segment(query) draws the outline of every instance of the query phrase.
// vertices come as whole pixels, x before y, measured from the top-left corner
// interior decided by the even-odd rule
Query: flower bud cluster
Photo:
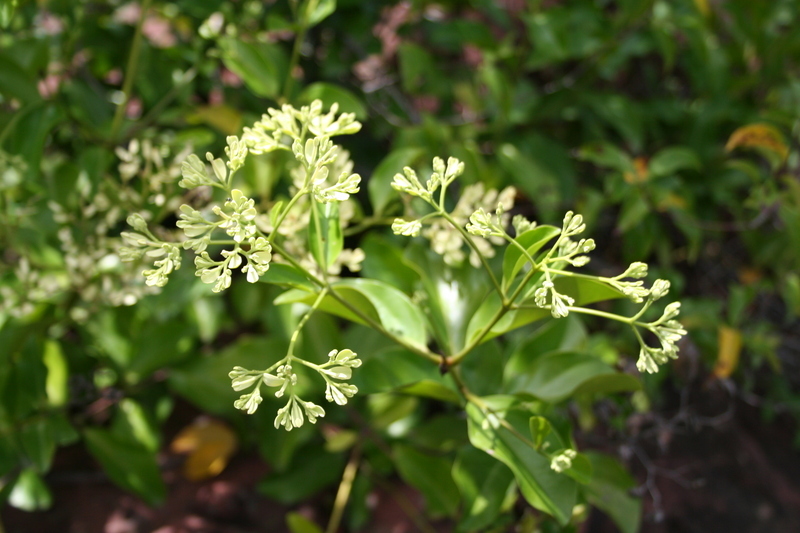
[[[572,462],[577,456],[576,450],[572,449],[566,449],[551,458],[550,468],[557,473],[561,473],[572,467]]]
[[[534,301],[535,305],[541,308],[548,308],[548,295],[550,298],[550,302],[549,306],[551,313],[554,318],[562,318],[569,315],[569,311],[568,307],[574,304],[574,299],[566,295],[558,293],[555,289],[554,283],[549,279],[545,279],[540,287],[534,293]]]

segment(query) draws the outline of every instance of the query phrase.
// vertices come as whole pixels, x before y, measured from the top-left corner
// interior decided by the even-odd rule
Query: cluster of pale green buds
[[[433,202],[433,195],[440,186],[445,188],[463,173],[465,167],[464,163],[453,157],[449,158],[446,165],[443,159],[436,157],[433,160],[433,171],[424,188],[415,171],[409,167],[404,167],[403,174],[396,174],[391,185],[395,190],[419,197],[429,202]]]
[[[573,449],[566,449],[551,458],[550,467],[552,470],[558,473],[562,473],[572,467],[572,462],[577,456],[577,451]]]
[[[224,258],[220,261],[213,260],[205,251],[195,258],[196,274],[205,283],[214,285],[212,292],[219,292],[230,287],[232,271],[243,265],[242,272],[246,274],[247,282],[254,283],[268,270],[272,256],[270,243],[263,237],[249,237],[249,250],[244,250],[237,245],[233,250],[224,250],[220,253]]]
[[[262,385],[279,389],[273,395],[279,399],[288,393],[289,399],[285,406],[278,410],[274,422],[275,428],[284,427],[287,431],[303,425],[305,418],[314,425],[318,418],[325,416],[324,408],[311,402],[303,400],[294,393],[293,389],[297,382],[297,376],[288,362],[278,366],[274,374],[266,371],[254,371],[237,366],[228,374],[232,381],[232,388],[237,392],[253,387],[251,391],[242,395],[234,403],[235,407],[249,414],[254,414],[263,400],[260,389]],[[333,350],[328,354],[328,361],[321,365],[306,363],[310,367],[317,371],[326,383],[325,400],[340,405],[345,405],[348,399],[354,396],[358,391],[356,386],[344,382],[352,377],[352,369],[361,366],[362,362],[352,350],[346,349],[341,351]]]
[[[361,124],[355,120],[355,115],[351,113],[343,113],[337,117],[338,105],[333,103],[328,113],[322,114],[322,101],[316,100],[309,105],[297,109],[287,104],[278,109],[270,108],[252,128],[244,128],[242,140],[253,154],[261,154],[280,149],[288,149],[292,141],[301,139],[306,128],[314,137],[327,138],[339,135],[353,134],[361,130]]]
[[[505,236],[505,231],[502,225],[503,204],[499,204],[496,211],[495,216],[488,213],[481,207],[469,217],[469,222],[466,226],[467,231],[472,234],[485,238],[493,236],[500,237]]]
[[[357,354],[348,349],[340,351],[332,350],[329,354],[329,361],[324,365],[319,367],[319,373],[326,382],[326,399],[330,402],[334,402],[339,405],[346,405],[347,399],[352,397],[359,391],[355,385],[341,382],[352,378],[352,369],[361,366],[361,361],[357,358]]]
[[[647,346],[640,338],[641,346],[637,367],[640,372],[656,373],[658,369],[658,365],[667,363],[669,359],[676,359],[678,351],[677,343],[687,332],[679,322],[673,319],[679,315],[680,307],[680,302],[672,302],[666,306],[661,318],[645,326],[657,337],[660,345],[658,348]]]
[[[225,211],[219,206],[214,206],[213,212],[222,219],[218,226],[226,231],[227,234],[232,237],[235,242],[239,243],[254,236],[256,232],[256,226],[254,221],[258,213],[254,206],[254,200],[245,196],[238,188],[231,191],[231,197],[225,202],[224,206],[230,210],[230,214]]]
[[[534,301],[535,305],[541,308],[546,308],[548,305],[548,296],[550,296],[550,307],[551,313],[554,318],[563,318],[569,315],[569,306],[574,305],[574,298],[556,292],[554,283],[549,279],[545,279],[542,284],[534,293]]]

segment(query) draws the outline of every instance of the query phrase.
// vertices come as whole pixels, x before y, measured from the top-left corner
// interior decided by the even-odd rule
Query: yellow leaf
[[[221,422],[205,418],[200,418],[182,430],[173,440],[171,444],[171,450],[176,453],[188,453],[183,472],[185,477],[190,480],[195,481],[213,477],[221,473],[238,447],[238,439],[231,429]]]
[[[628,184],[636,184],[645,182],[648,178],[648,162],[646,158],[642,157],[638,157],[633,160],[634,171],[625,172],[623,177]]]
[[[760,123],[755,123],[738,128],[731,135],[725,146],[726,151],[730,152],[739,147],[762,149],[777,155],[783,160],[788,156],[789,149],[781,132],[776,128],[768,124]]]
[[[229,106],[223,104],[212,106],[204,106],[197,108],[195,112],[187,116],[187,121],[191,124],[205,123],[217,129],[221,132],[227,135],[238,135],[240,131],[242,122],[242,116],[240,112]]]
[[[718,351],[717,360],[712,373],[717,377],[723,379],[729,377],[737,367],[742,346],[742,339],[741,332],[737,329],[726,326],[720,326],[718,329]]]

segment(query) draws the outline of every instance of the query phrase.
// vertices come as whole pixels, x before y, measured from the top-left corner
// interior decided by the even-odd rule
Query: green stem
[[[492,327],[511,309],[515,300],[522,292],[529,281],[538,271],[532,268],[525,275],[519,285],[511,296],[501,302],[501,306],[495,314],[480,331],[473,341],[463,348],[457,353],[447,358],[447,365],[451,366],[459,364],[461,360],[477,346],[481,343],[486,334],[490,332]]]
[[[353,448],[348,463],[345,468],[335,499],[333,509],[326,529],[326,533],[335,533],[338,531],[344,511],[350,496],[355,478],[359,465],[361,457],[361,444],[359,441]]]
[[[151,0],[143,0],[141,4],[141,11],[139,20],[138,20],[130,53],[128,57],[125,73],[125,78],[122,89],[123,95],[123,100],[118,106],[114,115],[109,136],[112,142],[116,142],[117,138],[126,110],[130,97],[138,65],[138,62],[141,49],[143,24],[147,14]]]
[[[291,337],[289,346],[287,352],[287,358],[294,358],[294,348],[299,337],[300,332],[303,328],[311,316],[316,310],[328,292],[328,288],[324,287],[320,292],[311,307],[306,313],[296,327]]]
[[[272,243],[273,249],[297,269],[301,271],[310,281],[319,287],[329,290],[331,296],[367,325],[399,345],[416,354],[438,364],[441,362],[441,356],[434,354],[425,348],[413,344],[385,329],[381,324],[362,312],[357,308],[336,292],[335,288],[327,282],[320,279],[306,269],[279,245]]]
[[[280,226],[283,222],[293,206],[301,197],[309,192],[306,188],[304,188],[298,192],[283,209],[278,219],[269,235],[268,234],[267,239],[271,244]],[[285,257],[287,255],[281,254]]]
[[[457,229],[468,245],[471,249],[479,258],[483,267],[490,277],[495,289],[502,300],[505,300],[505,294],[491,268],[483,254],[480,252],[472,239],[471,235],[460,225],[445,211],[441,210],[439,214],[452,225],[456,229]]]
[[[296,18],[296,22],[299,27],[295,37],[285,82],[279,101],[280,104],[288,103],[294,81],[293,73],[299,63],[300,54],[307,30],[307,22],[306,17],[308,13],[308,8],[305,13],[297,14],[296,10],[293,10]]]

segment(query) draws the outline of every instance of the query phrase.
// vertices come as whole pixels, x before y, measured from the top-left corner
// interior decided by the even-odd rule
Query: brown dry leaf
[[[720,326],[718,329],[718,351],[717,360],[712,373],[717,377],[721,379],[729,377],[737,367],[742,346],[742,336],[740,330],[727,326]]]
[[[763,276],[761,271],[757,268],[751,267],[743,267],[738,271],[738,275],[739,281],[742,285],[750,285],[755,283],[761,280]]]
[[[226,425],[221,422],[205,418],[199,418],[190,425],[185,427],[173,440],[170,447],[174,453],[188,453],[183,472],[185,477],[190,480],[196,481],[213,477],[221,473],[238,447],[238,440],[234,432]]]
[[[644,183],[648,178],[648,160],[644,157],[637,157],[633,160],[634,172],[625,172],[623,177],[628,184],[633,184]]]
[[[738,128],[731,135],[725,147],[726,151],[730,152],[738,147],[753,148],[758,148],[766,150],[777,155],[783,160],[788,156],[789,149],[781,132],[776,128],[768,124],[760,123],[755,123]]]

